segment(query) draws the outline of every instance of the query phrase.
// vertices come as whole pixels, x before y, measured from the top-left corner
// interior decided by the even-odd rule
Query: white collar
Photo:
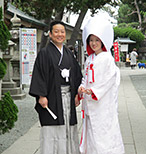
[[[60,52],[62,55],[63,53],[63,43],[62,46],[61,50],[57,47],[53,41],[51,39],[51,41],[56,47]]]

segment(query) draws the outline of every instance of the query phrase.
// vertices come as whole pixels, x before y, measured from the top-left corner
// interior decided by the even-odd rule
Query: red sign
[[[119,62],[120,60],[119,55],[119,51],[118,42],[114,42],[114,50],[115,58],[115,62]]]

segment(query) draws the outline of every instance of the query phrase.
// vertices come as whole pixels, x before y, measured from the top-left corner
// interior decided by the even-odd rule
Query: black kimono
[[[82,77],[80,68],[78,64],[71,51],[64,46],[63,49],[63,57],[61,62],[60,65],[58,65],[60,61],[61,54],[56,47],[52,42],[50,42],[47,47],[44,48],[39,52],[35,62],[30,88],[29,94],[34,97],[36,97],[36,104],[35,108],[39,115],[41,126],[58,125],[64,125],[63,110],[61,94],[61,85],[70,85],[71,93],[71,102],[70,100],[71,105],[70,120],[70,125],[78,124],[77,123],[76,111],[75,106],[75,95],[77,94],[78,86],[80,85]],[[40,96],[42,96],[47,97],[48,101],[48,106],[57,117],[55,121],[48,111],[44,108],[38,103],[39,97]],[[65,67],[67,67],[67,69],[70,69],[70,73],[69,82],[65,82],[65,80],[61,75],[61,69]]]

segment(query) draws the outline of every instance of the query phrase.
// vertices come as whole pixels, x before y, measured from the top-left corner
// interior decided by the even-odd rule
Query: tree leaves
[[[8,92],[4,94],[4,98],[1,100],[0,101],[0,134],[3,134],[7,132],[14,127],[14,123],[17,121],[18,115],[17,117],[18,109],[13,100],[9,92]]]
[[[9,41],[11,36],[9,31],[6,25],[2,19],[2,8],[0,8],[0,49],[5,50],[8,46],[8,39]]]

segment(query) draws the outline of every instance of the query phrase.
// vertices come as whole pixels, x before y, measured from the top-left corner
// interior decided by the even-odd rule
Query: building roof
[[[7,13],[13,16],[15,12],[19,18],[24,20],[30,23],[31,23],[41,26],[48,26],[42,21],[38,20],[31,16],[30,16],[22,11],[18,9],[14,6],[12,4],[8,3]]]
[[[11,15],[11,16],[15,16],[14,15],[15,12],[17,16],[24,21],[26,21],[26,22],[34,24],[42,27],[47,26],[43,21],[35,19],[34,17],[30,16],[24,12],[20,10],[14,6],[10,3],[8,3],[7,13]],[[74,27],[75,26],[73,26],[68,23],[63,21],[65,24],[67,29],[71,31],[73,31]],[[79,34],[81,34],[82,30],[81,31],[80,29]]]
[[[129,44],[136,43],[136,41],[134,41],[129,38],[117,38],[119,39],[115,40],[121,44]]]

